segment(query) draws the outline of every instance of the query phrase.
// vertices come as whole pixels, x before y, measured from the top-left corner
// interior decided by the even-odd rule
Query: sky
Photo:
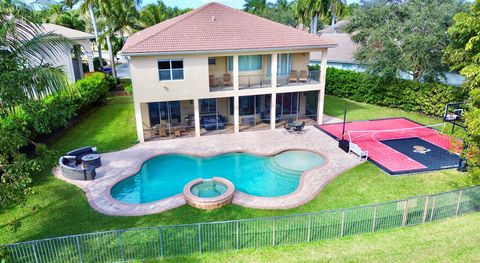
[[[221,3],[228,6],[239,9],[243,7],[244,1],[242,0],[163,0],[164,3],[168,6],[176,6],[180,8],[196,8],[210,2],[216,2]],[[145,5],[151,3],[155,3],[158,1],[156,0],[143,0],[141,5]],[[347,0],[347,3],[358,3],[359,0]],[[274,1],[268,1],[271,2],[276,2]]]

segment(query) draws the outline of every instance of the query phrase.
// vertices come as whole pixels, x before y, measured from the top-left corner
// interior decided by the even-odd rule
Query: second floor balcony
[[[308,71],[309,53],[283,53],[280,54],[240,55],[234,59],[234,56],[220,56],[208,58],[209,70],[209,87],[211,92],[234,90],[237,82],[238,90],[249,89],[268,88],[272,87],[276,80],[276,87],[285,86],[312,84],[319,83],[320,77],[320,71]],[[278,72],[275,76],[271,73],[275,71]],[[275,55],[276,59],[271,58]]]

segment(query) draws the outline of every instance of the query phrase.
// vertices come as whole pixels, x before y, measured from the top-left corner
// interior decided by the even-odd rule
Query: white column
[[[200,136],[200,120],[199,99],[194,99],[194,118],[195,132],[195,136],[198,137]]]
[[[321,69],[320,74],[320,89],[318,98],[317,115],[317,124],[320,124],[319,125],[323,123],[324,103],[325,95],[326,73],[327,65],[327,49],[323,49],[325,50],[322,50]]]
[[[86,51],[86,53],[88,64],[89,72],[93,72],[95,71],[94,67],[93,58],[93,53],[90,49],[89,51]]]
[[[272,88],[276,88],[277,86],[277,80],[278,58],[278,53],[272,53],[271,56],[271,68]]]
[[[239,89],[239,65],[238,63],[239,59],[238,55],[234,55],[233,58],[233,79],[234,91],[238,91]]]
[[[134,105],[135,117],[136,127],[138,140],[141,144],[142,143],[145,141],[144,136],[143,127],[143,123],[141,111],[141,106],[139,101],[138,103],[138,99],[135,98],[135,94],[134,96]]]
[[[276,129],[276,93],[272,93],[270,103],[271,103],[270,107],[270,123],[271,129]]]
[[[80,79],[84,77],[84,73],[83,69],[82,58],[80,52],[80,50],[76,49],[75,51],[76,61],[77,59],[77,64],[79,69]],[[79,46],[78,48],[80,48]]]
[[[239,97],[240,96],[236,95],[234,97],[234,133],[239,133],[239,124],[240,126],[239,119]]]
[[[87,58],[88,64],[89,72],[94,72],[95,68],[94,70],[93,57],[94,57],[93,54],[91,46],[91,42],[89,40],[88,43],[82,43],[82,46],[84,50],[84,52]]]

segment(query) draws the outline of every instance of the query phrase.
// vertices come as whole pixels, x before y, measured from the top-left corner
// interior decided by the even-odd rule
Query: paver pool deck
[[[94,181],[78,181],[67,179],[60,174],[58,168],[54,168],[54,175],[60,179],[78,186],[84,191],[91,206],[100,213],[119,216],[134,216],[158,213],[187,204],[182,193],[162,200],[144,204],[129,204],[113,199],[110,193],[111,187],[120,181],[136,173],[145,161],[157,155],[176,153],[203,157],[207,157],[232,152],[246,152],[261,155],[272,155],[287,150],[295,149],[312,151],[321,155],[325,158],[325,162],[322,166],[306,171],[302,174],[298,188],[293,192],[287,195],[276,197],[259,197],[236,191],[232,203],[246,207],[262,209],[287,209],[299,206],[313,199],[330,181],[343,172],[361,163],[357,156],[348,154],[339,149],[335,140],[316,128],[308,126],[303,133],[290,133],[282,129],[247,132],[236,134],[224,134],[200,137],[146,142],[120,151],[101,154],[102,166],[97,169],[97,175]]]

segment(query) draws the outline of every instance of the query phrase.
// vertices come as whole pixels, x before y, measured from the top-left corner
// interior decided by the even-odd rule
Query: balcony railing
[[[256,74],[258,75],[243,75],[239,76],[239,89],[264,88],[269,87],[272,85],[271,76],[269,76],[261,74]]]
[[[299,71],[295,70],[288,73],[278,73],[277,76],[277,86],[286,86],[297,85],[312,84],[319,83],[320,75],[320,71],[313,71],[301,70]]]

